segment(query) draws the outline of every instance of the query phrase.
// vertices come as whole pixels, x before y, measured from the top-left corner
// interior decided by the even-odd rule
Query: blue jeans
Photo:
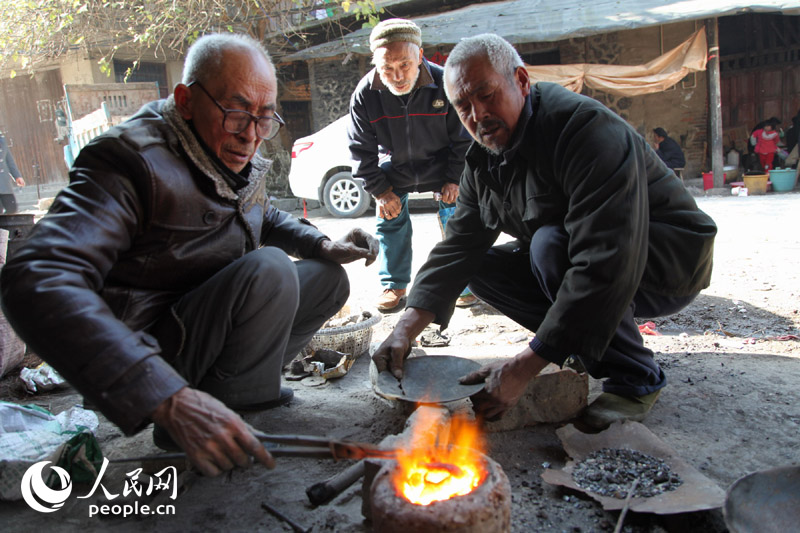
[[[380,250],[378,261],[379,267],[379,275],[381,283],[385,288],[398,289],[406,289],[411,280],[412,254],[413,256],[412,243],[413,230],[408,207],[408,194],[398,194],[401,204],[401,210],[398,216],[390,220],[376,217],[376,234],[379,242]],[[439,201],[439,209],[453,206],[455,204],[449,204]]]
[[[476,296],[488,303],[519,324],[535,332],[554,301],[565,274],[570,265],[567,252],[568,236],[562,227],[549,225],[541,228],[535,233],[529,248],[518,243],[496,246],[487,252],[479,274],[470,281],[469,287]],[[652,351],[645,347],[634,316],[653,318],[675,313],[693,301],[696,296],[672,297],[648,292],[639,288],[615,332],[607,351],[599,361],[577,355],[591,376],[597,379],[607,378],[603,384],[603,391],[625,396],[640,396],[654,392],[666,386],[666,377],[654,359]]]

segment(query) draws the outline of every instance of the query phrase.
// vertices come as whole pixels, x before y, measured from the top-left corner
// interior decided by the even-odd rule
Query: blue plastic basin
[[[784,192],[793,190],[796,184],[797,178],[797,169],[774,169],[769,171],[770,179],[772,186],[772,190],[776,192]]]

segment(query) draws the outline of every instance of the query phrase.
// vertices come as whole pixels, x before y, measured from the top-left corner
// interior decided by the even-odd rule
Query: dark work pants
[[[249,253],[219,272],[205,283],[180,299],[172,309],[184,328],[185,339],[179,355],[166,359],[191,385],[216,397],[232,408],[239,408],[279,398],[282,367],[302,350],[321,326],[343,306],[349,295],[349,282],[343,266],[325,260],[311,259],[294,262],[283,251],[273,247],[265,247]]]
[[[561,226],[549,225],[541,228],[535,233],[529,249],[521,248],[518,242],[493,247],[486,255],[480,273],[468,284],[473,293],[521,325],[535,332],[540,325],[553,302],[570,264],[567,251],[568,236]],[[598,379],[606,378],[603,384],[603,391],[625,396],[641,396],[658,390],[666,385],[666,376],[654,360],[652,351],[645,347],[634,316],[653,318],[674,313],[688,305],[697,295],[686,297],[671,297],[650,293],[640,288],[624,315],[602,360],[595,360],[576,354],[591,376]]]
[[[16,199],[14,193],[10,194],[0,194],[0,204],[2,204],[5,214],[13,214],[17,213],[18,207]]]

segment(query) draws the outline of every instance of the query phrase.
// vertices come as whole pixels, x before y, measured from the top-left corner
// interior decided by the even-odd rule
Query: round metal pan
[[[404,367],[404,374],[402,380],[398,381],[391,373],[384,371],[377,375],[377,379],[372,383],[377,394],[390,399],[421,403],[443,403],[467,398],[483,389],[484,383],[473,385],[463,385],[458,382],[459,378],[480,368],[481,364],[472,360],[454,356],[436,356],[413,357],[406,360]]]
[[[761,471],[749,474],[737,480],[728,490],[723,511],[726,524],[732,533],[785,533],[791,531],[797,531],[800,526],[800,466],[790,466]]]

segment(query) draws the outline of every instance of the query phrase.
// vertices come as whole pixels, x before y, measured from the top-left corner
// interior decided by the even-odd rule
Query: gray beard
[[[485,151],[494,156],[498,156],[502,155],[506,148],[505,146],[497,148],[491,148],[482,144],[478,142],[479,146],[485,150]]]
[[[408,90],[404,91],[397,91],[392,84],[387,81],[383,76],[379,71],[379,76],[381,80],[391,93],[397,96],[403,96],[408,94],[412,92],[415,87],[418,80],[420,74],[419,69],[414,79],[410,85]]]

